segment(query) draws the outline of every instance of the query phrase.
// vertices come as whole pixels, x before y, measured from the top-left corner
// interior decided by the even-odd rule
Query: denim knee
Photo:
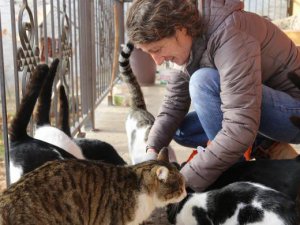
[[[205,93],[205,95],[209,94],[210,95],[219,96],[220,94],[220,80],[218,71],[214,69],[210,68],[201,68],[193,73],[190,80],[189,85],[189,90],[192,101],[195,99],[199,100],[199,97],[201,100],[202,93]]]

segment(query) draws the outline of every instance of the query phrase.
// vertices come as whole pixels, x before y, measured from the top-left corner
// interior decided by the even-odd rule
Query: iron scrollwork
[[[24,93],[27,81],[36,67],[39,61],[39,50],[38,46],[34,46],[35,42],[34,37],[34,33],[36,28],[34,22],[32,13],[28,5],[27,0],[23,0],[23,4],[19,12],[18,21],[19,36],[21,44],[21,46],[23,46],[18,49],[17,57],[17,61],[18,71],[23,71],[22,82],[22,92]],[[29,22],[23,22],[24,14],[26,12],[27,12],[29,16]]]

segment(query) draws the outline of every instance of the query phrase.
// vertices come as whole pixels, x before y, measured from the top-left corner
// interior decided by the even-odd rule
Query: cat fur
[[[137,225],[149,217],[153,210],[158,207],[163,207],[168,204],[181,201],[186,195],[184,179],[176,167],[164,160],[168,160],[167,150],[163,149],[160,153],[157,160],[152,160],[131,166],[119,166],[93,161],[74,159],[76,160],[57,160],[46,163],[41,167],[25,175],[17,182],[9,187],[0,197],[0,225],[62,225],[60,224],[68,225],[83,224],[90,225],[94,224],[109,225]]]
[[[132,164],[136,164],[145,160],[146,156],[147,141],[149,133],[154,123],[155,119],[154,117],[147,109],[142,91],[140,85],[139,85],[130,65],[130,61],[129,59],[134,47],[131,43],[127,43],[123,48],[119,56],[119,65],[120,75],[122,79],[127,85],[131,96],[130,107],[131,108],[126,120],[126,131],[128,143],[129,154],[131,158]],[[173,149],[169,146],[170,161],[177,162],[177,160]]]
[[[53,62],[50,68],[44,64],[38,65],[27,83],[26,89],[17,111],[11,122],[9,129],[9,160],[10,158],[9,170],[10,182],[12,183],[16,181],[24,174],[29,172],[51,160],[73,158],[75,157],[62,149],[54,145],[30,137],[27,133],[27,127],[31,117],[37,99],[44,82],[47,77],[56,71],[59,62],[56,58]]]
[[[262,185],[248,182],[236,182],[222,188],[202,193],[198,193],[190,194],[184,201],[176,217],[176,225],[249,225],[253,224],[258,225],[297,225],[299,221],[295,208],[295,203],[288,196]]]
[[[39,97],[37,109],[35,115],[35,120],[38,127],[35,133],[35,138],[52,144],[58,146],[67,151],[78,159],[101,160],[105,162],[110,163],[117,165],[125,165],[126,163],[113,147],[113,146],[108,143],[96,139],[78,138],[72,138],[70,130],[69,121],[69,108],[68,99],[63,85],[59,85],[59,110],[58,127],[53,127],[50,122],[49,115],[50,117],[51,97],[53,80],[48,79],[50,81],[45,83],[49,86],[43,88]]]

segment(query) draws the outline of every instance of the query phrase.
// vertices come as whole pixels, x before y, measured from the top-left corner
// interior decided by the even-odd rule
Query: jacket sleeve
[[[181,171],[190,187],[198,191],[202,191],[215,181],[220,174],[240,159],[243,154],[253,142],[256,136],[260,122],[262,89],[261,74],[261,60],[260,45],[255,39],[239,30],[232,28],[227,28],[213,35],[209,44],[212,48],[211,52],[215,66],[220,74],[220,85],[221,91],[220,95],[222,104],[221,107],[223,114],[222,128],[204,151],[198,154],[188,163],[183,167]]]
[[[188,112],[191,100],[189,94],[189,76],[185,73],[181,71],[177,70],[170,70],[170,79],[167,85],[166,95],[165,95],[157,117],[151,130],[148,137],[147,145],[159,150],[163,147],[168,146],[171,141],[176,130],[179,126],[187,112]]]

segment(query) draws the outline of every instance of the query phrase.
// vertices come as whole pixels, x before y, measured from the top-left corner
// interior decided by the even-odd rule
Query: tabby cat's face
[[[143,186],[145,190],[149,195],[153,197],[156,207],[161,207],[171,203],[175,203],[180,201],[185,198],[186,194],[185,186],[185,182],[183,177],[175,166],[169,163],[165,162],[152,160],[152,161],[145,162],[138,165],[135,166],[139,167],[140,165],[143,171],[140,171],[143,178],[144,185]]]
[[[157,169],[156,168],[157,184],[156,182],[157,188],[157,198],[158,200],[169,204],[170,203],[175,203],[180,201],[184,199],[187,195],[185,187],[185,182],[183,177],[176,167],[172,165],[169,165],[169,168],[165,167]]]

